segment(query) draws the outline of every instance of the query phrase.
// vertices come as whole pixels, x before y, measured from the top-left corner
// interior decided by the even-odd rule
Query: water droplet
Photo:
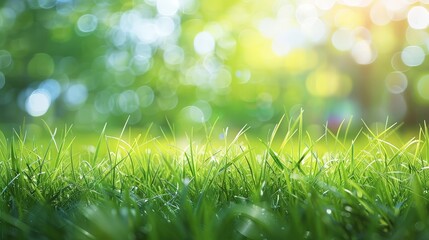
[[[345,210],[348,212],[352,212],[353,208],[352,210],[352,207],[348,206],[345,206]]]
[[[185,186],[188,186],[191,181],[190,179],[186,177],[186,179],[185,177],[182,181]]]

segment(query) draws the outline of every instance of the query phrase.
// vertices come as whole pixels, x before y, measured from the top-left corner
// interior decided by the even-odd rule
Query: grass
[[[309,134],[303,127],[301,114],[297,119],[281,119],[266,139],[257,140],[246,134],[246,127],[232,135],[226,128],[218,139],[215,128],[207,128],[204,137],[189,134],[185,143],[174,134],[174,128],[158,137],[152,137],[149,130],[140,133],[124,128],[117,137],[108,135],[106,125],[90,147],[79,142],[89,140],[84,136],[73,136],[73,129],[67,126],[62,130],[46,128],[49,135],[48,140],[32,136],[23,128],[7,138],[0,133],[0,239],[286,239],[429,239],[428,163],[429,151],[429,132],[426,124],[422,125],[415,138],[405,141],[396,124],[372,128],[362,123],[362,130],[352,133],[349,122],[344,122],[336,132],[325,128],[320,137]]]

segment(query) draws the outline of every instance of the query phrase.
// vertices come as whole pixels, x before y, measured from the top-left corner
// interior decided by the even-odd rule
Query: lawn
[[[75,133],[72,127],[53,128],[42,124],[44,135],[34,136],[23,127],[7,137],[0,133],[0,239],[289,239],[429,239],[428,196],[429,129],[425,123],[408,139],[398,124],[368,126],[362,122],[360,130],[352,130],[347,120],[336,131],[325,127],[320,135],[310,134],[302,124],[302,114],[295,119],[283,118],[266,136],[260,137],[250,134],[247,127],[235,131],[217,126],[207,126],[204,135],[191,133],[176,135],[174,126],[153,137],[151,129],[134,130],[126,125],[117,135],[110,135],[108,125],[96,136]]]
[[[262,239],[429,239],[429,115],[429,0],[304,0],[215,0],[0,0],[0,239]]]

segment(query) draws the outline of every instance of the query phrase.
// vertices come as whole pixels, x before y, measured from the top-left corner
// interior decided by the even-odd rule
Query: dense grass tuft
[[[363,128],[351,136],[350,124],[342,124],[335,133],[327,128],[321,136],[312,136],[302,127],[302,115],[296,119],[280,121],[267,139],[257,141],[246,135],[247,127],[231,137],[226,129],[219,140],[213,128],[207,129],[204,137],[197,140],[191,133],[185,143],[174,135],[162,138],[151,137],[148,130],[133,137],[125,136],[125,127],[118,137],[107,135],[105,127],[99,137],[89,146],[79,142],[87,136],[73,136],[71,128],[48,130],[50,139],[31,139],[24,129],[7,138],[0,133],[0,239],[259,239],[386,239],[429,239],[428,163],[429,151],[429,128],[424,124],[414,138],[405,141],[394,124],[373,129],[363,124]]]

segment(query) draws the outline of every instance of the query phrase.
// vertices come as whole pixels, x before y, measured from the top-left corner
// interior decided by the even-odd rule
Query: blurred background
[[[327,121],[332,128],[351,116],[371,122],[390,120],[416,126],[429,118],[429,67],[427,57],[429,50],[429,0],[310,0],[306,1],[278,0],[123,0],[0,0],[0,123],[3,127],[43,119],[50,123],[72,123],[76,126],[89,129],[105,124],[122,126],[129,115],[129,125],[145,127],[152,122],[163,127],[169,121],[182,128],[196,127],[219,120],[222,126],[242,126],[247,123],[253,128],[264,130],[279,120],[284,113],[292,116],[305,109],[305,123],[321,125]]]

